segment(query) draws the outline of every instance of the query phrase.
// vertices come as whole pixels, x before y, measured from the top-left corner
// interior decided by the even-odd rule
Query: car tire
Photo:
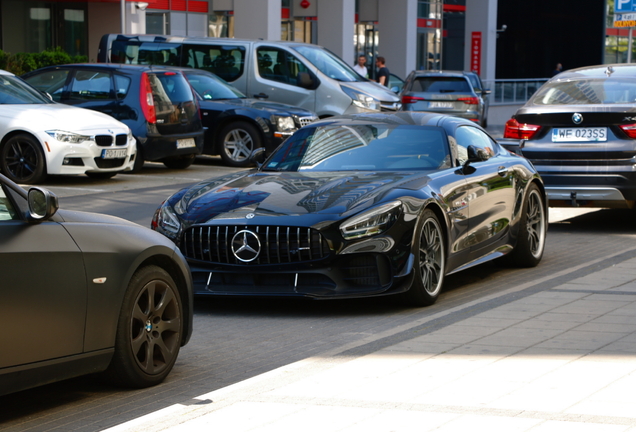
[[[46,162],[43,150],[39,141],[30,135],[26,134],[18,134],[13,136],[5,142],[0,150],[0,170],[9,178],[16,183],[27,184],[36,184],[42,182],[47,176]]]
[[[140,388],[152,386],[161,383],[170,372],[177,358],[181,344],[183,329],[183,316],[181,300],[175,282],[165,270],[155,265],[149,265],[138,270],[133,276],[126,291],[122,305],[116,333],[115,352],[106,374],[116,383],[125,387]]]
[[[195,153],[190,155],[180,156],[168,158],[162,161],[167,168],[174,169],[185,169],[192,165],[196,158]]]
[[[87,172],[86,174],[89,178],[96,179],[109,179],[117,175],[118,174],[117,170],[116,172]]]
[[[132,170],[126,172],[129,173],[135,174],[141,172],[144,166],[144,160],[142,148],[140,145],[137,145],[137,150],[133,165]]]
[[[443,285],[445,273],[446,253],[444,232],[438,218],[432,210],[426,209],[422,214],[416,230],[414,250],[415,257],[414,280],[409,290],[405,294],[406,300],[410,306],[426,306],[435,303]]]
[[[241,121],[228,124],[220,131],[218,145],[219,153],[224,163],[229,166],[238,167],[245,167],[251,164],[249,158],[254,149],[261,147],[261,138],[256,128],[252,125],[246,122]]]
[[[547,212],[540,190],[535,184],[531,184],[526,194],[519,225],[517,243],[513,251],[505,257],[509,264],[519,267],[527,268],[537,266],[541,260],[544,250],[548,223]]]

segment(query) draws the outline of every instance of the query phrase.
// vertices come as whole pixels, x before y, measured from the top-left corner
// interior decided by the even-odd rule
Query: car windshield
[[[349,82],[367,81],[352,69],[349,65],[332,53],[322,48],[302,45],[304,46],[294,46],[293,49],[297,51],[313,64],[316,68],[329,77],[338,81]]]
[[[235,88],[223,80],[211,74],[186,73],[186,77],[192,86],[201,98],[205,100],[215,100],[230,99],[243,98],[246,96]]]
[[[555,105],[578,104],[623,104],[628,103],[632,104],[636,102],[636,80],[627,78],[615,78],[611,79],[592,79],[570,80],[548,82],[541,87],[533,97],[532,103],[536,105]]]
[[[287,140],[265,163],[262,170],[271,171],[366,171],[432,170],[450,167],[449,145],[441,128],[424,126],[352,123],[346,125],[328,124],[315,127],[307,127],[300,130]]]
[[[11,104],[15,105],[22,104],[50,104],[54,103],[44,95],[20,79],[14,76],[0,75],[0,104]]]

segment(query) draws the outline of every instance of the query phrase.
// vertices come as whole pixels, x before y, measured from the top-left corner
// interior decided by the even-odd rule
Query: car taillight
[[[620,128],[629,138],[636,139],[636,124],[629,124],[625,125],[619,125]]]
[[[403,96],[402,97],[402,104],[408,104],[415,103],[421,101],[425,101],[425,99],[420,97],[410,96],[405,95]]]
[[[528,140],[532,138],[542,127],[538,125],[526,124],[520,124],[516,119],[512,118],[506,122],[503,136],[504,138],[521,139]]]
[[[156,123],[156,113],[150,80],[148,75],[145,71],[141,76],[140,95],[140,102],[143,114],[145,118],[148,123]]]
[[[457,101],[460,101],[465,103],[466,104],[471,105],[475,105],[479,104],[479,99],[476,97],[460,97],[462,98],[458,98]]]

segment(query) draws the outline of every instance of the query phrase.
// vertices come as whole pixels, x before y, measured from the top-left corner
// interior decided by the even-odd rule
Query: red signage
[[[470,70],[477,73],[479,75],[481,75],[481,50],[482,32],[472,32],[471,43],[471,65]]]

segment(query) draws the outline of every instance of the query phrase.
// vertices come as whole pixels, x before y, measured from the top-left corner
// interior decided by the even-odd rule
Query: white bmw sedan
[[[0,70],[0,171],[15,182],[23,184],[34,184],[42,182],[48,175],[84,174],[94,178],[110,178],[120,172],[132,170],[136,153],[136,143],[128,126],[105,114],[90,110],[56,103],[21,79],[8,72]]]

